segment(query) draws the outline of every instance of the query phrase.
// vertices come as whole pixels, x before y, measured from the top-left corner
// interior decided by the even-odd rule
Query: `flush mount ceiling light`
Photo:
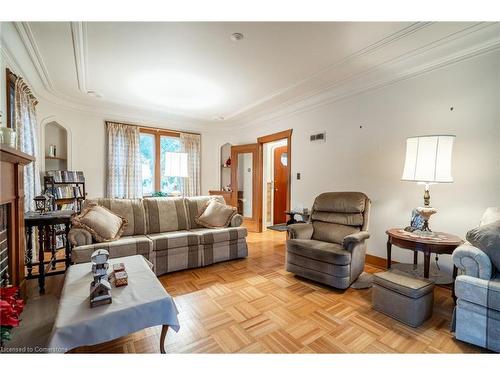
[[[245,37],[244,36],[242,33],[236,32],[231,35],[231,40],[236,42],[237,41],[241,40]]]
[[[206,78],[183,72],[177,71],[143,71],[135,76],[130,82],[133,93],[147,101],[152,102],[162,107],[171,109],[188,110],[209,108],[219,103],[222,98],[222,91],[220,87]]]

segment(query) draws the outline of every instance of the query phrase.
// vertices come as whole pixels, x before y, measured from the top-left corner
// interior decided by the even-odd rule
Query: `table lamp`
[[[424,206],[416,209],[417,211],[424,219],[423,231],[428,235],[432,233],[429,227],[428,222],[431,216],[438,211],[430,205],[430,197],[429,188],[430,184],[439,183],[449,183],[453,182],[451,171],[452,150],[455,137],[454,135],[431,135],[429,136],[420,136],[407,138],[406,143],[406,154],[402,180],[416,182],[425,185],[424,192]]]
[[[164,175],[167,177],[177,177],[184,178],[188,177],[188,154],[181,152],[165,152],[165,164]],[[177,184],[173,185],[173,191],[169,194],[172,196],[179,196],[183,194],[178,190]]]

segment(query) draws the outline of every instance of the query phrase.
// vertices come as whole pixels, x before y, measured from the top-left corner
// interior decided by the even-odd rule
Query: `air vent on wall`
[[[310,135],[310,141],[313,142],[326,142],[326,132],[322,132],[324,133],[321,133]]]

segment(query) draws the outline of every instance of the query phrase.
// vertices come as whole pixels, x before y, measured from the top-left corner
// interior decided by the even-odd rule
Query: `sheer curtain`
[[[107,197],[114,198],[137,198],[142,197],[142,184],[140,154],[140,136],[139,127],[111,122],[106,122],[108,141],[107,178]]]
[[[182,152],[186,152],[188,155],[188,175],[187,180],[182,186],[183,191],[181,192],[186,196],[197,196],[201,194],[200,160],[201,156],[201,136],[196,134],[180,133],[181,147]]]
[[[38,128],[36,118],[35,105],[37,103],[30,90],[22,78],[18,78],[15,82],[15,92],[14,117],[15,129],[17,133],[17,148],[21,151],[33,156],[38,157]],[[25,195],[24,202],[25,211],[35,210],[33,198],[40,193],[41,188],[39,166],[36,160],[24,167],[24,191]]]

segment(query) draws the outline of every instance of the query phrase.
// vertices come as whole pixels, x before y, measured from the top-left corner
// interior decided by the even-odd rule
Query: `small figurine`
[[[114,283],[115,287],[119,287],[128,285],[128,276],[126,271],[121,271],[119,272],[115,272],[114,275]]]
[[[111,286],[109,282],[105,279],[100,279],[99,281],[95,281],[91,283],[90,290],[90,307],[92,308],[101,305],[108,304],[112,304],[111,290]]]
[[[91,256],[91,260],[93,263],[102,264],[107,262],[109,258],[109,253],[107,250],[103,249],[99,249],[95,251],[94,251]]]

